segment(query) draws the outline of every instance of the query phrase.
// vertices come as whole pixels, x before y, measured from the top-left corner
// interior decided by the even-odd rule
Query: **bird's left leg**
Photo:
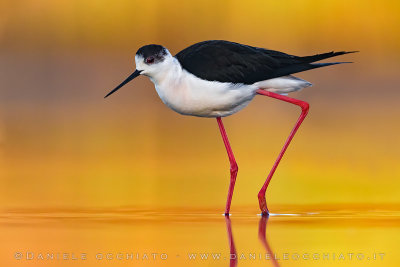
[[[231,174],[227,200],[226,204],[225,215],[229,216],[230,207],[235,184],[238,171],[238,166],[237,164],[232,150],[225,130],[222,121],[220,117],[217,117],[217,120],[218,124],[224,144],[226,148],[230,163],[230,174]]]
[[[259,94],[277,99],[294,104],[300,106],[302,110],[301,114],[296,123],[285,143],[268,176],[258,195],[259,203],[260,208],[263,216],[268,216],[269,213],[266,202],[265,195],[267,188],[278,165],[291,141],[307,114],[309,109],[309,105],[307,102],[292,98],[282,95],[264,90],[258,89],[256,92]]]

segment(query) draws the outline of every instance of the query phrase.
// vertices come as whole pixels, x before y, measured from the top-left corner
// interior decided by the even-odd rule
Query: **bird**
[[[238,165],[235,158],[221,118],[232,115],[246,107],[256,95],[266,96],[296,105],[301,108],[301,113],[258,194],[258,201],[262,216],[268,216],[269,212],[265,197],[267,188],[278,165],[295,134],[309,111],[309,104],[304,101],[289,97],[288,94],[313,85],[311,83],[295,76],[293,74],[317,68],[352,62],[341,62],[315,63],[321,60],[358,51],[329,52],[307,56],[297,56],[273,50],[222,40],[207,40],[192,45],[184,49],[173,56],[168,49],[161,45],[153,44],[143,46],[137,50],[135,57],[136,70],[103,98],[106,98],[140,75],[146,76],[154,83],[156,91],[164,104],[177,113],[185,115],[216,119],[228,156],[230,164],[230,180],[224,216],[229,216],[234,188],[238,171]]]

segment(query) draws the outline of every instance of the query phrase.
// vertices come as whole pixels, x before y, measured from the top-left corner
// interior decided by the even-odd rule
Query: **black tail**
[[[330,52],[311,56],[301,57],[297,57],[298,63],[296,64],[289,65],[282,68],[276,69],[272,77],[277,77],[284,76],[296,73],[313,69],[327,66],[345,63],[353,63],[351,62],[341,62],[319,63],[313,63],[313,62],[340,55],[358,52],[359,51],[354,51],[348,52],[343,51],[339,52]]]
[[[358,51],[353,51],[345,52],[347,51],[333,52],[334,51],[326,53],[313,55],[311,56],[299,57],[298,59],[305,63],[310,63],[333,57],[346,54],[360,52]]]

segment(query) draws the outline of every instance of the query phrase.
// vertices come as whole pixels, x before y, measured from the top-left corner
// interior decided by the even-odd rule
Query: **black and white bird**
[[[154,83],[157,92],[162,101],[171,109],[183,115],[217,118],[218,123],[229,158],[231,166],[231,178],[226,206],[225,215],[229,215],[231,201],[238,168],[223,125],[221,118],[235,113],[246,107],[257,94],[271,97],[298,105],[302,108],[302,112],[258,195],[260,208],[263,215],[269,215],[265,199],[265,192],[278,164],[295,133],[308,112],[308,103],[285,96],[289,93],[311,86],[309,82],[294,76],[292,74],[316,68],[338,64],[346,62],[314,63],[317,61],[353,52],[331,52],[302,57],[287,54],[282,52],[260,48],[222,40],[211,40],[197,43],[184,49],[174,56],[163,46],[151,44],[141,47],[137,52],[135,57],[136,69],[129,77],[104,97],[107,97],[138,76],[145,75]]]

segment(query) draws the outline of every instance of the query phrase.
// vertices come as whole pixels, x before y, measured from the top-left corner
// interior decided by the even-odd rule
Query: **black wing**
[[[312,62],[339,55],[352,52],[332,52],[310,56],[302,57],[291,55],[277,51],[264,49],[221,40],[213,40],[197,43],[181,51],[175,56],[178,60],[184,69],[203,79],[213,81],[237,83],[250,84],[261,81],[324,66],[332,65],[337,63],[320,63],[312,64]]]

